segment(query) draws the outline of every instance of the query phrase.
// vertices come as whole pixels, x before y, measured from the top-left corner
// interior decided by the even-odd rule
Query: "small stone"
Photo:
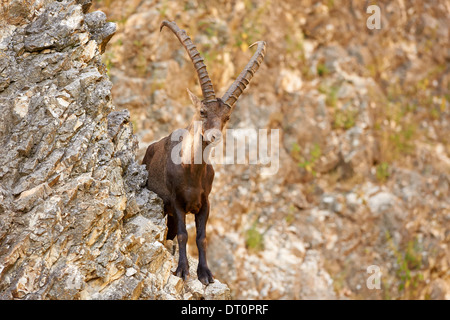
[[[132,268],[128,268],[126,271],[126,276],[128,277],[132,276],[137,273],[137,270],[131,267]]]

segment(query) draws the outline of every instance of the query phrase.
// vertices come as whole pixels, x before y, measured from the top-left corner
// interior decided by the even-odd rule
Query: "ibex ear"
[[[202,104],[200,99],[188,89],[187,90],[187,91],[192,102],[195,107],[199,109],[200,108]]]

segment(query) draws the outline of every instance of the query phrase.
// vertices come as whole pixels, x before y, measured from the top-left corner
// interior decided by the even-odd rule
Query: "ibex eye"
[[[204,109],[200,110],[200,114],[202,117],[206,117],[207,113],[206,114],[206,110],[202,110]]]

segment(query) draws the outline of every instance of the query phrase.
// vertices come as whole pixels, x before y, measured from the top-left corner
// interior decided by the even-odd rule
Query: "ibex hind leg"
[[[168,230],[166,238],[166,240],[172,240],[176,237],[177,233],[177,227],[174,216],[169,214],[167,216],[167,224]]]

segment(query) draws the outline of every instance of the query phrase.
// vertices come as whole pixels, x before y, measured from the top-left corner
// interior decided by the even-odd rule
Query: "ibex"
[[[204,97],[202,101],[187,89],[188,93],[196,111],[191,122],[185,129],[191,134],[181,140],[175,137],[173,132],[168,136],[148,146],[143,162],[148,172],[147,188],[154,192],[163,200],[168,228],[167,239],[173,240],[177,236],[179,251],[179,260],[175,275],[185,280],[189,274],[189,268],[186,253],[186,245],[188,237],[185,222],[186,213],[195,213],[196,235],[196,241],[199,257],[197,272],[198,279],[205,285],[214,281],[213,276],[207,265],[206,254],[206,226],[210,210],[210,204],[208,198],[211,191],[214,175],[213,167],[203,156],[200,164],[195,162],[191,150],[201,148],[201,154],[210,143],[216,141],[229,119],[236,102],[247,86],[264,59],[265,48],[266,44],[262,41],[256,42],[257,50],[247,65],[222,98],[216,98],[212,83],[207,71],[203,59],[188,35],[177,26],[175,22],[163,21],[160,27],[160,32],[165,27],[171,30],[177,37],[187,52],[195,67]],[[171,156],[175,146],[181,143],[181,158],[193,161],[183,161],[178,164],[173,161]],[[200,138],[201,143],[194,143],[196,138]],[[194,126],[196,121],[202,125]]]

